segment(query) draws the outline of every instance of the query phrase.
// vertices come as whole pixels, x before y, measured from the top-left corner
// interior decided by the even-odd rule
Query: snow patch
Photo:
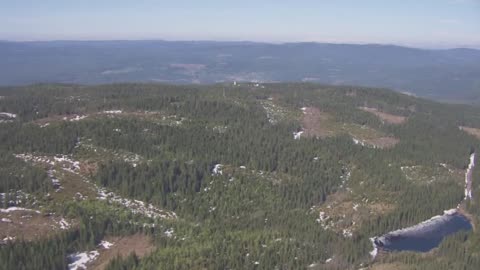
[[[70,224],[63,218],[57,223],[59,224],[61,229],[64,230],[68,229],[70,228]]]
[[[17,118],[17,115],[12,113],[4,112],[0,112],[0,116],[2,116],[8,118],[13,119]]]
[[[81,115],[77,115],[73,118],[69,119],[70,122],[73,122],[82,120],[88,117],[86,116],[88,115],[83,115],[79,116]]]
[[[223,165],[221,164],[216,164],[212,170],[212,176],[223,175],[222,169]]]
[[[86,252],[76,253],[69,255],[68,258],[71,262],[70,264],[69,262],[68,269],[71,270],[76,270],[87,269],[87,264],[92,261],[96,260],[99,255],[99,251],[89,251],[91,252]]]
[[[170,238],[174,236],[174,230],[175,229],[172,228],[168,229],[168,230],[164,232],[165,236],[169,237]]]
[[[301,135],[305,132],[303,131],[299,131],[297,132],[293,132],[293,135],[295,140],[299,140],[301,137]]]
[[[102,113],[109,114],[120,114],[124,112],[121,110],[107,110]]]
[[[472,199],[472,178],[473,170],[475,166],[475,153],[472,153],[470,156],[470,161],[467,170],[465,174],[465,200],[468,199]]]
[[[98,246],[103,248],[104,249],[110,249],[110,247],[114,245],[114,244],[104,240],[102,240],[100,244]]]
[[[162,210],[153,206],[152,204],[146,204],[145,202],[137,200],[133,200],[125,198],[119,196],[113,192],[109,192],[103,188],[97,188],[98,192],[98,199],[102,200],[106,200],[112,202],[117,203],[124,206],[134,214],[140,214],[152,218],[173,219],[177,218],[176,214],[173,212]]]
[[[349,229],[343,229],[342,233],[345,238],[349,238],[353,237],[353,232]]]
[[[376,257],[378,253],[378,249],[375,243],[375,238],[370,238],[370,240],[373,246],[373,250],[371,252],[370,250],[370,254],[373,260],[374,258],[375,260],[375,256]]]
[[[0,241],[0,244],[5,244],[9,242],[13,241],[17,238],[15,236],[11,237],[13,236],[8,236],[4,238]]]
[[[40,211],[31,209],[24,208],[18,207],[10,207],[6,209],[0,209],[0,212],[3,213],[8,213],[16,211],[23,211],[30,212],[34,212],[38,214],[40,214]]]
[[[53,157],[43,156],[35,156],[31,154],[16,154],[15,157],[21,159],[26,162],[40,163],[45,164],[52,165],[50,166],[61,165],[62,169],[76,174],[80,171],[80,162],[72,159],[70,155],[57,155]]]

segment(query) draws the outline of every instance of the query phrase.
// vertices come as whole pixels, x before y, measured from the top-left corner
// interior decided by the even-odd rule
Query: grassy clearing
[[[333,116],[327,113],[322,112],[317,108],[310,107],[302,109],[304,114],[301,121],[305,132],[305,136],[321,138],[336,136],[347,134],[351,136],[357,144],[378,148],[389,148],[395,146],[399,141],[399,140],[380,131],[367,126],[350,123],[341,123],[335,120]]]
[[[480,139],[480,129],[476,128],[461,126],[460,125],[460,130],[464,131],[469,134],[479,139]]]
[[[377,116],[383,123],[394,124],[398,125],[401,124],[405,123],[407,121],[407,117],[396,115],[391,114],[379,111],[379,110],[375,108],[363,107],[358,108],[360,109],[373,114]]]

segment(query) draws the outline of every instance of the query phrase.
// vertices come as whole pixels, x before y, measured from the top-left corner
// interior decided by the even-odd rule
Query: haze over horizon
[[[140,1],[116,1],[110,0],[96,1],[68,2],[57,0],[44,1],[20,0],[0,4],[0,40],[19,41],[82,40],[201,40],[224,41],[245,41],[275,43],[306,42],[373,44],[390,44],[414,47],[437,48],[452,48],[461,47],[480,48],[480,0],[435,0],[416,1],[410,0],[401,2],[372,0],[360,1],[339,0],[334,2],[305,0],[277,2],[272,0],[258,1],[247,0],[240,2],[213,0],[200,3],[191,0],[169,1],[144,0]]]

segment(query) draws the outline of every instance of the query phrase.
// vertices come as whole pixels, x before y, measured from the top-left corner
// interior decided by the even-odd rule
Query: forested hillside
[[[210,85],[116,84],[94,86],[50,84],[0,88],[0,269],[163,269],[480,269],[480,235],[476,228],[480,219],[480,169],[473,170],[473,198],[464,201],[465,172],[471,152],[480,147],[480,108],[438,103],[381,89],[296,83],[269,84],[239,83]],[[399,252],[382,252],[375,257],[370,254],[373,248],[370,238],[413,225],[456,207],[460,203],[460,210],[471,219],[475,229],[450,236],[437,248],[427,253]]]

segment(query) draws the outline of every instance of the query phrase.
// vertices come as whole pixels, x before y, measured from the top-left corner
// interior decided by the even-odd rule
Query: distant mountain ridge
[[[392,88],[399,91],[433,99],[467,103],[480,103],[480,50],[468,49],[427,50],[388,45],[369,44],[365,45],[314,43],[295,43],[275,44],[247,42],[179,41],[62,41],[40,42],[0,42],[0,85],[20,85],[44,82],[95,84],[118,82],[164,82],[181,84],[194,83],[211,83],[241,81],[272,82],[293,81],[306,81],[333,84],[344,84]]]

